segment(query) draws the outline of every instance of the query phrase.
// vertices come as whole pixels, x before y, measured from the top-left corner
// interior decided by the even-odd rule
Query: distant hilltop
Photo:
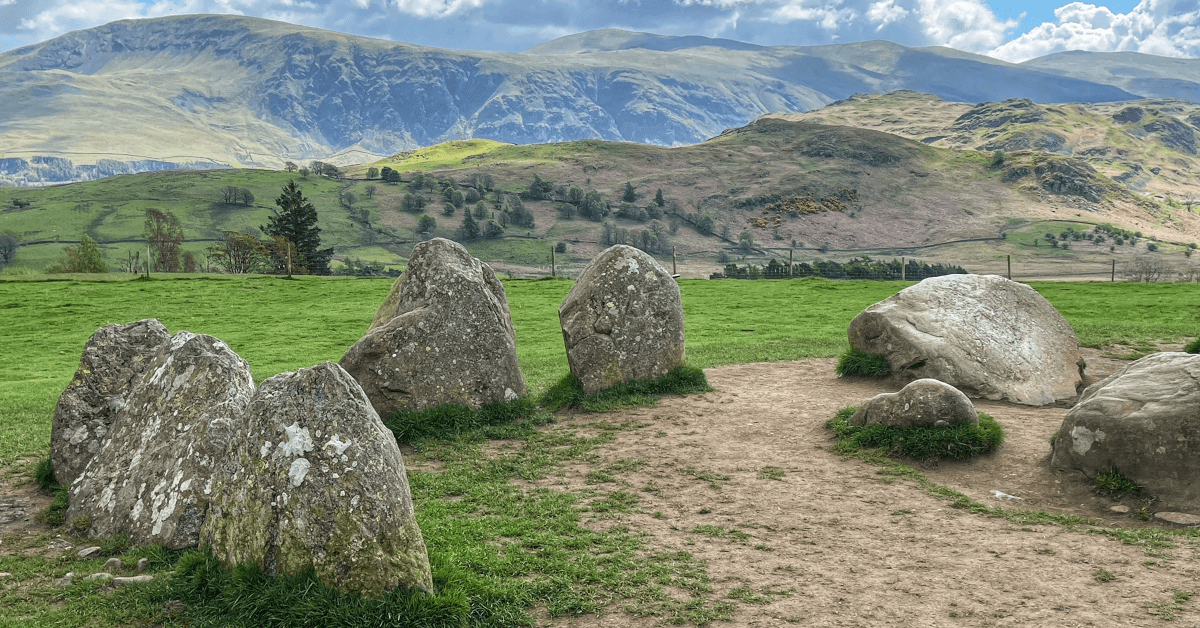
[[[702,37],[670,37],[614,30],[595,31],[561,38],[520,53],[463,52],[371,39],[254,18],[236,16],[194,15],[115,22],[0,54],[0,143],[10,156],[69,155],[85,178],[111,167],[100,167],[101,156],[115,152],[147,156],[128,167],[138,169],[159,162],[278,168],[287,160],[359,163],[447,140],[481,138],[519,144],[595,139],[673,146],[694,144],[769,113],[802,113],[855,94],[913,90],[951,101],[973,103],[1023,98],[1042,103],[1130,101],[1148,97],[1200,101],[1200,61],[1163,58],[1134,53],[1062,53],[1015,64],[945,48],[910,48],[882,41],[810,47],[762,46]],[[45,181],[29,159],[28,176],[12,174],[1,183]]]

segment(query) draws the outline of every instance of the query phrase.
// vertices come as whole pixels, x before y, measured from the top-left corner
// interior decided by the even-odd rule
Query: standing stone
[[[170,339],[167,328],[153,318],[127,324],[112,324],[99,329],[90,337],[83,350],[78,368],[71,382],[61,396],[54,410],[51,437],[51,460],[57,482],[70,486],[99,451],[119,410],[124,407],[132,385],[156,354],[158,347]]]
[[[476,408],[495,401],[516,399],[526,394],[526,386],[517,361],[515,336],[505,291],[490,267],[470,255],[460,244],[436,237],[415,247],[406,272],[396,281],[365,336],[355,343],[342,358],[339,364],[359,382],[379,416],[386,420],[398,409],[417,410],[449,403],[463,404]]]
[[[107,537],[127,533],[135,546],[160,543],[172,550],[195,545],[208,507],[214,470],[245,431],[240,423],[243,412],[255,387],[248,364],[219,339],[182,330],[165,343],[135,383],[99,453],[69,489],[67,521],[89,518],[88,536]]]
[[[848,421],[852,425],[865,425],[878,424],[902,427],[937,426],[950,426],[965,423],[978,425],[978,415],[970,399],[954,387],[934,379],[920,379],[910,383],[897,393],[882,393],[865,402]]]
[[[684,317],[679,286],[667,271],[646,253],[627,245],[615,245],[603,251],[586,266],[559,308],[559,315],[571,373],[579,380],[586,394],[593,394],[621,382],[659,378],[685,363]]]
[[[201,533],[202,540],[227,567],[246,562],[258,565],[268,574],[300,575],[312,568],[325,585],[375,598],[397,587],[434,590],[426,550],[415,516],[403,460],[393,435],[385,428],[358,383],[338,365],[327,362],[317,366],[275,376],[262,383],[249,408],[245,436],[236,443],[235,458],[215,483],[212,509]]]
[[[1196,510],[1200,504],[1200,456],[1196,450],[1200,439],[1200,355],[1177,352],[1152,354],[1127,365],[1086,389],[1077,404],[1066,414],[1054,441],[1051,465],[1054,469],[1079,471],[1089,479],[1115,469],[1157,498],[1156,507]]]
[[[1074,330],[1050,303],[1028,286],[993,275],[950,275],[927,279],[865,309],[850,324],[847,335],[852,348],[887,358],[892,374],[902,381],[924,378],[938,379],[972,396],[1005,400],[1028,405],[1042,405],[1075,399],[1081,382],[1082,359]]]

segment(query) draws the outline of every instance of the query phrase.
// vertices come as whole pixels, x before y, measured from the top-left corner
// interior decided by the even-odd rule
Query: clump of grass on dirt
[[[571,407],[587,412],[610,412],[624,408],[655,405],[662,394],[689,394],[713,391],[702,370],[694,367],[682,366],[657,379],[625,382],[591,395],[586,394],[577,378],[569,373],[548,389],[539,401],[547,410],[554,411],[566,407]]]
[[[1183,351],[1187,353],[1194,354],[1200,353],[1200,337],[1184,345]]]
[[[1113,468],[1109,472],[1098,474],[1094,480],[1094,484],[1099,491],[1114,498],[1118,498],[1127,495],[1139,495],[1143,488],[1135,482],[1122,475],[1117,469]]]
[[[890,367],[886,358],[856,349],[850,348],[840,355],[836,368],[836,372],[839,376],[850,377],[863,377],[882,378],[890,375]]]
[[[547,413],[539,413],[535,403],[526,397],[510,401],[498,401],[486,404],[477,410],[462,404],[446,404],[418,411],[400,410],[395,412],[386,424],[400,442],[419,444],[427,440],[464,440],[470,442],[492,439],[518,437],[528,435],[534,427],[548,422],[552,419]]]
[[[51,504],[44,510],[37,515],[37,519],[49,525],[58,526],[65,522],[68,499],[68,486],[60,485],[55,476],[51,459],[47,457],[37,465],[34,472],[34,478],[43,490],[53,496]]]
[[[922,460],[941,459],[963,459],[997,450],[1003,443],[1005,436],[1003,428],[989,415],[979,412],[979,425],[961,424],[952,426],[902,427],[879,425],[853,426],[848,421],[859,408],[853,406],[844,408],[826,423],[826,427],[833,430],[839,439],[834,451],[842,454],[864,449],[881,448],[887,455],[904,456]]]

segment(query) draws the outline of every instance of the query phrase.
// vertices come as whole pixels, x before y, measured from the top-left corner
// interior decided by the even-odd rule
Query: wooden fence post
[[[672,275],[678,275],[677,268],[676,247],[672,247],[672,264],[673,266]]]
[[[901,277],[901,281],[906,281],[906,260],[903,256],[902,258]]]
[[[793,276],[793,250],[789,248],[789,255],[788,274],[789,278]]]
[[[1115,257],[1112,261],[1111,272],[1110,282],[1115,282]]]
[[[555,258],[555,249],[553,245],[551,248],[551,263],[552,277],[556,277]]]
[[[1006,255],[1008,271],[1007,274],[1007,278],[1011,281],[1012,277],[1011,270],[1011,255]]]

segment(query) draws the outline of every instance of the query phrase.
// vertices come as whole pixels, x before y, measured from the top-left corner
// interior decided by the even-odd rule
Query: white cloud
[[[880,31],[886,26],[903,18],[909,14],[908,10],[896,4],[896,0],[881,0],[871,5],[865,15],[872,23],[877,24],[876,31]]]
[[[384,0],[383,4],[391,9],[395,9],[402,13],[424,18],[432,17],[437,18],[449,17],[470,9],[482,6],[488,0]]]
[[[1015,19],[1001,22],[982,0],[917,0],[919,21],[932,44],[946,46],[970,52],[983,52],[992,49],[1004,42],[1006,33],[1017,26]]]
[[[1133,51],[1169,57],[1200,57],[1200,3],[1195,0],[1144,0],[1127,14],[1114,13],[1107,8],[1074,1],[1055,10],[1056,23],[1045,23],[991,51],[992,56],[1017,62],[1052,53],[1069,50],[1108,51]]]

